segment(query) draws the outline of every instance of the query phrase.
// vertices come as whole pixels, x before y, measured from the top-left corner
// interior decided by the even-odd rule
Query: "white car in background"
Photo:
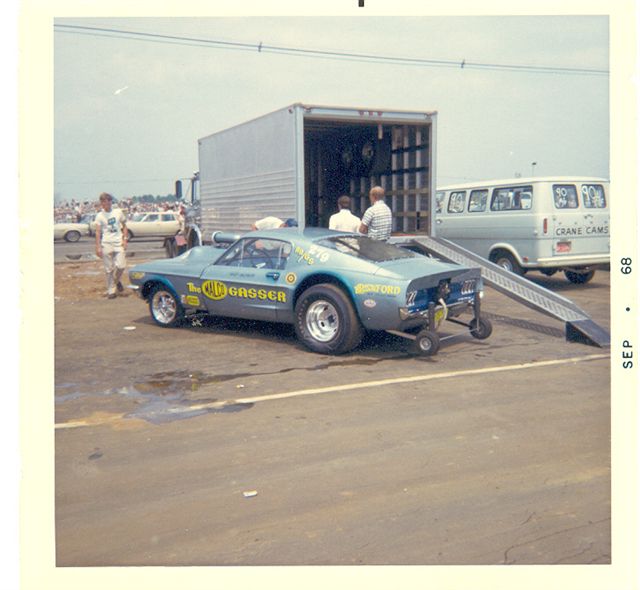
[[[176,235],[180,229],[179,213],[174,212],[153,212],[149,213],[136,213],[126,224],[130,239],[141,237],[166,237]]]
[[[95,221],[97,213],[91,213],[89,214],[84,214],[80,220],[80,223],[87,224],[89,228],[89,235],[94,237],[96,225]]]
[[[63,239],[68,242],[78,242],[82,236],[86,236],[90,235],[89,224],[85,223],[63,222],[54,224],[54,240],[61,240]]]

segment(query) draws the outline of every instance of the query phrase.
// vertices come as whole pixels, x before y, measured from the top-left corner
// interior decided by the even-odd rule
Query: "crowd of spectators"
[[[73,199],[60,203],[54,204],[54,223],[61,223],[78,222],[85,215],[97,213],[100,209],[98,201],[80,201]],[[137,213],[174,210],[178,210],[178,203],[169,200],[149,202],[145,201],[140,201],[130,198],[114,201],[114,206],[123,210],[129,217]]]

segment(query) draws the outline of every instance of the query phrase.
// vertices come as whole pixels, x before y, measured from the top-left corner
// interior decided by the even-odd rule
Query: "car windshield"
[[[356,257],[375,262],[379,262],[417,257],[413,252],[412,252],[381,241],[374,240],[364,236],[337,236],[318,241],[319,245]]]

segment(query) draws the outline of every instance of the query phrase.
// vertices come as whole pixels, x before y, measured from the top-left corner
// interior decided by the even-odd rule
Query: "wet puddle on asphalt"
[[[79,391],[79,384],[66,383],[58,384],[56,388],[61,393],[54,398],[57,405],[92,396],[121,396],[136,403],[137,407],[132,411],[124,415],[124,418],[141,419],[154,424],[160,424],[194,417],[212,413],[224,414],[240,412],[252,408],[254,403],[239,403],[220,401],[216,398],[193,398],[192,394],[204,386],[253,377],[284,374],[294,371],[315,371],[338,367],[375,365],[391,357],[382,358],[356,358],[347,360],[331,361],[310,367],[291,367],[269,372],[248,372],[228,374],[210,374],[200,371],[169,371],[153,374],[126,387],[113,388],[102,392],[93,392]]]

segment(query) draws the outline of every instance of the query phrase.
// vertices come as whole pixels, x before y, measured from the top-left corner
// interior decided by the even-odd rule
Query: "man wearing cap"
[[[126,266],[125,252],[128,239],[128,232],[126,226],[126,217],[121,209],[112,207],[113,196],[107,193],[102,193],[99,198],[102,209],[96,216],[95,222],[96,226],[95,234],[96,238],[96,255],[103,260],[106,277],[107,289],[107,299],[116,299],[116,292],[123,292],[124,288],[120,280]]]

